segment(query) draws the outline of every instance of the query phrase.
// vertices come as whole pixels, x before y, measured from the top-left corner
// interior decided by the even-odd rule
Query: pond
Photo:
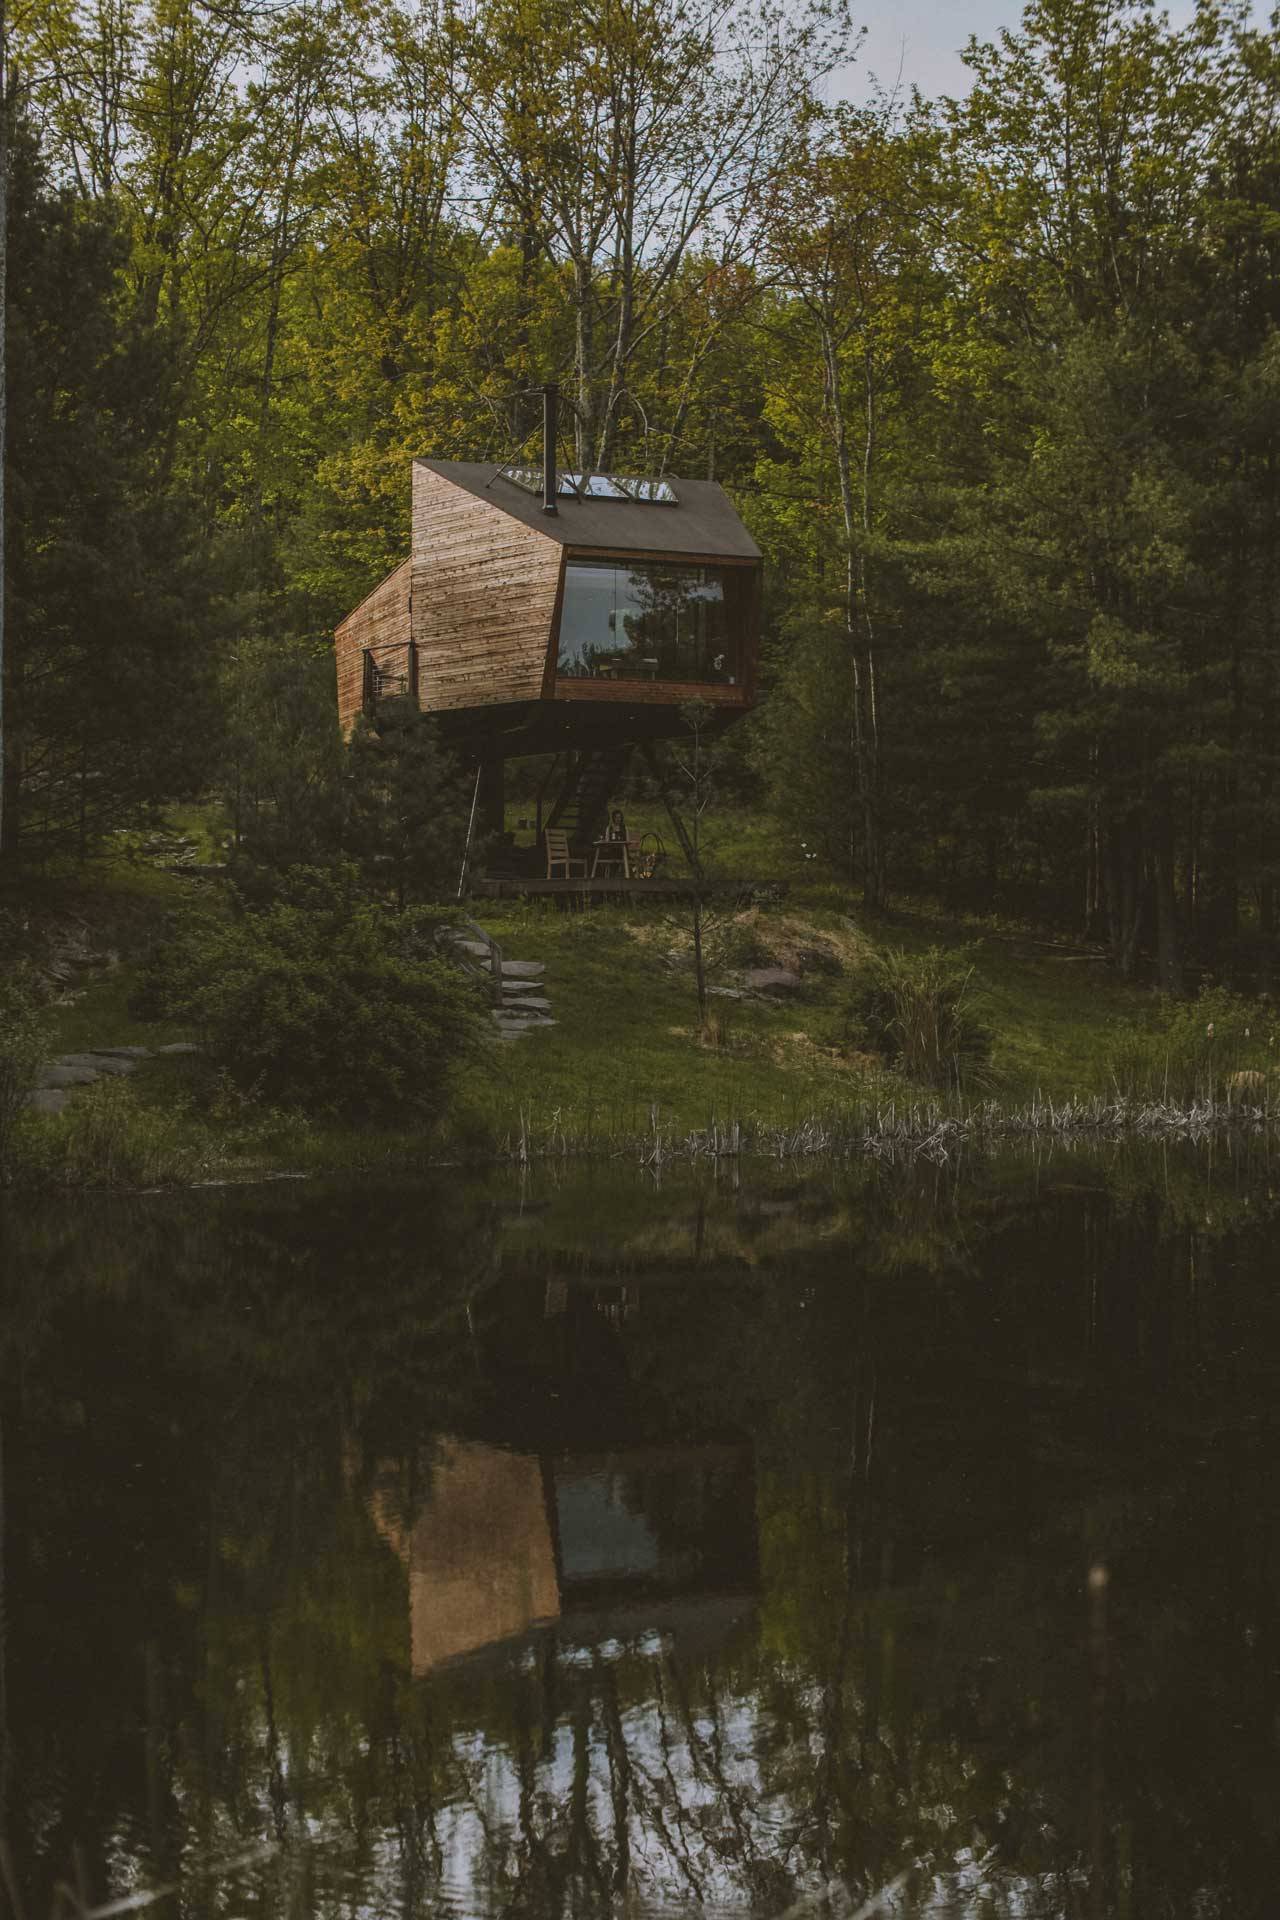
[[[15,1911],[140,1910],[215,1916],[601,1914],[1220,1917],[1273,1914],[1280,1878],[1280,1301],[1275,1170],[1257,1150],[1033,1154],[941,1166],[731,1167],[701,1178],[583,1167],[395,1186],[304,1184],[10,1206],[3,1220],[3,1873]]]

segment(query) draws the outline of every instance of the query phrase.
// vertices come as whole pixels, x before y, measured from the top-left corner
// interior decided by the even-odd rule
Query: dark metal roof
[[[425,459],[417,462],[472,495],[491,503],[548,538],[570,548],[702,555],[757,560],[761,554],[722,487],[712,481],[672,478],[679,504],[557,497],[558,513],[546,514],[539,499],[514,482],[498,476],[494,463]]]

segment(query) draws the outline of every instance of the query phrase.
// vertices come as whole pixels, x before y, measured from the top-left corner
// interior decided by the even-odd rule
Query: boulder
[[[514,960],[503,960],[502,965],[502,973],[504,978],[533,980],[539,978],[546,972],[544,963]]]
[[[91,1085],[99,1079],[98,1068],[82,1056],[67,1056],[61,1059],[46,1063],[38,1072],[36,1084],[39,1089],[55,1089]]]
[[[802,974],[818,974],[830,977],[839,976],[844,970],[839,954],[831,947],[824,944],[815,944],[798,950],[795,956],[796,965]]]
[[[747,970],[743,975],[744,984],[750,991],[777,997],[784,997],[800,992],[803,983],[799,974],[790,969],[782,967],[762,967]]]

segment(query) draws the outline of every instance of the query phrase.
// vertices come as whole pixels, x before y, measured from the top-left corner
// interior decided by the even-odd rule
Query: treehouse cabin
[[[538,469],[422,459],[413,462],[411,554],[335,630],[339,714],[345,732],[362,712],[375,724],[383,702],[407,696],[439,719],[445,741],[482,772],[482,811],[491,830],[502,831],[502,762],[517,755],[550,754],[561,757],[535,832],[562,824],[575,848],[589,845],[633,749],[683,732],[682,705],[697,700],[711,710],[711,728],[727,726],[752,705],[759,630],[761,554],[723,490],[711,480],[651,480],[557,471],[552,453]],[[554,410],[550,411],[546,447],[554,448]]]
[[[680,731],[680,704],[699,698],[727,722],[751,706],[759,627],[760,553],[721,487],[707,480],[646,481],[561,473],[550,510],[544,504],[540,477],[521,468],[498,472],[488,463],[417,460],[413,468],[412,554],[341,623],[336,632],[339,711],[344,730],[388,697],[410,694],[459,745],[505,755],[654,739]]]

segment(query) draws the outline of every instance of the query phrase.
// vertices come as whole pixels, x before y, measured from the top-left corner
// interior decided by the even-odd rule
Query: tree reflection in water
[[[603,1907],[775,1914],[810,1894],[847,1913],[893,1882],[892,1911],[919,1915],[1264,1914],[1271,1898],[1279,1834],[1275,1364],[1280,1350],[1263,1173],[1188,1159],[985,1164],[956,1176],[919,1168],[666,1188],[588,1176],[383,1193],[277,1189],[10,1212],[4,1221],[7,1694],[5,1829],[32,1914],[78,1869],[92,1899],[178,1881],[189,1913],[598,1913]],[[274,1856],[205,1873],[267,1839]]]

